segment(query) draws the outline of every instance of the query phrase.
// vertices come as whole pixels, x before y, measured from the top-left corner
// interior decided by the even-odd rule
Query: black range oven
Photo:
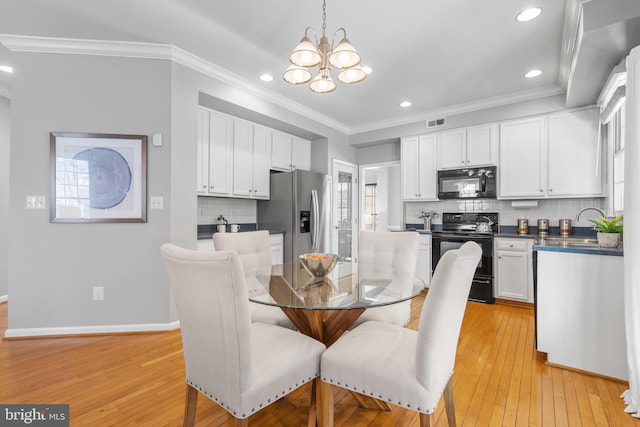
[[[498,231],[498,213],[442,213],[443,226],[442,231],[432,231],[432,267],[434,271],[439,260],[446,251],[458,248],[468,241],[474,241],[482,247],[482,256],[475,273],[469,296],[469,300],[487,303],[494,303],[493,280],[493,233]],[[487,223],[491,231],[487,232],[477,232],[477,226],[482,223]],[[481,229],[487,227],[481,225]]]

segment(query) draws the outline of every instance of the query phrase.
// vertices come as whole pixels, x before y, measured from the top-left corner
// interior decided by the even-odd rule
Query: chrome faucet
[[[594,210],[598,212],[601,216],[606,218],[606,214],[605,213],[602,209],[594,207],[587,207],[582,209],[576,214],[575,221],[576,222],[578,222],[581,214],[586,211],[589,210]]]

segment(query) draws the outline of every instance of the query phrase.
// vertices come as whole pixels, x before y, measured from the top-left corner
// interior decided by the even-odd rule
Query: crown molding
[[[274,92],[263,89],[231,72],[173,45],[137,42],[90,40],[82,39],[50,38],[41,37],[0,34],[0,42],[11,51],[18,52],[72,54],[168,60],[179,64],[238,88],[242,90],[316,122],[349,135],[349,129],[346,125]]]
[[[509,94],[451,106],[424,111],[418,114],[404,118],[401,120],[376,122],[375,126],[364,125],[364,126],[351,128],[351,134],[354,134],[378,130],[397,126],[401,126],[432,119],[435,117],[443,117],[471,112],[485,109],[498,107],[519,102],[523,102],[546,97],[564,94],[565,90],[557,84],[552,84],[529,90],[516,92]]]

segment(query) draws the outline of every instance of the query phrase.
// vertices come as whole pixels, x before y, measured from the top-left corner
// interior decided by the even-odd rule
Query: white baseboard
[[[180,325],[179,321],[169,323],[147,324],[117,325],[92,326],[74,327],[31,328],[6,329],[4,336],[6,338],[53,336],[76,335],[107,334],[111,334],[137,332],[149,332],[168,331],[178,329]]]
[[[8,295],[0,295],[0,303],[7,302],[8,300]]]

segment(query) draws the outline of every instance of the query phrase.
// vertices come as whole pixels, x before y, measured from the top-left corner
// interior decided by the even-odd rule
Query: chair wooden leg
[[[236,418],[236,421],[235,426],[238,427],[248,427],[249,425],[248,418],[240,419]]]
[[[444,398],[445,408],[448,420],[449,427],[456,427],[455,411],[454,406],[453,394],[452,381],[452,377],[450,377],[445,387],[444,394]]]
[[[185,408],[183,424],[184,427],[190,427],[194,426],[197,406],[198,391],[191,386],[187,384],[185,403]]]
[[[433,414],[428,414],[420,413],[420,427],[430,427],[435,426]]]
[[[332,385],[324,382],[319,378],[317,378],[316,401],[317,425],[320,427],[333,427],[334,419],[334,397]]]
[[[315,377],[312,383],[311,390],[311,395],[310,408],[308,418],[308,424],[307,422],[308,427],[316,427],[317,419],[316,393],[316,389],[318,386],[318,381],[320,381],[319,377]]]

